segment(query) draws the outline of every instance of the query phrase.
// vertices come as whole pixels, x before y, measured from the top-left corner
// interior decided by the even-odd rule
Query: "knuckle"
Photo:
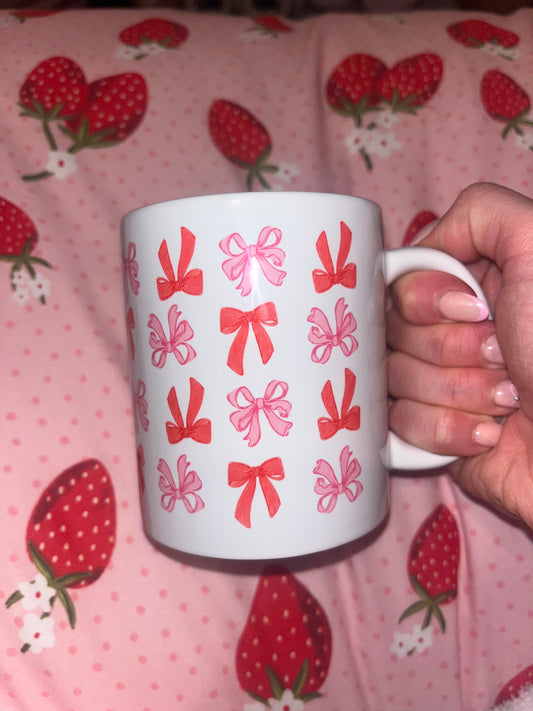
[[[449,453],[454,448],[453,445],[457,438],[458,428],[458,419],[456,414],[451,408],[444,408],[439,412],[434,421],[433,438],[438,451],[445,453]]]

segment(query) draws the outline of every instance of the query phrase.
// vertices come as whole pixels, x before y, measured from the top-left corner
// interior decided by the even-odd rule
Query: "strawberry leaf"
[[[28,541],[28,547],[31,559],[38,571],[49,581],[54,580],[54,574],[52,569],[38,551],[32,541]]]
[[[65,609],[69,622],[71,629],[74,629],[76,624],[76,616],[75,607],[71,597],[68,593],[64,588],[58,587],[57,590],[57,596]]]
[[[277,700],[281,699],[283,694],[284,688],[281,680],[274,670],[268,665],[266,665],[265,670],[269,680],[273,698]]]
[[[299,697],[307,679],[309,671],[309,660],[306,658],[303,662],[295,678],[292,688],[292,692],[295,697]]]
[[[298,697],[303,703],[306,703],[310,701],[316,699],[324,697],[322,696],[324,695],[319,692],[308,692],[310,693],[303,694]]]
[[[13,592],[5,602],[5,607],[8,609],[14,604],[19,601],[24,597],[22,593],[17,589],[14,593]]]

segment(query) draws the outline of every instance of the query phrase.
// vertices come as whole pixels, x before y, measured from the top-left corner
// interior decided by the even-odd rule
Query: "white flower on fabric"
[[[75,158],[72,154],[62,151],[51,151],[48,162],[46,165],[46,170],[53,174],[58,180],[63,180],[73,173],[77,171],[77,166]]]
[[[10,25],[14,22],[16,21],[16,17],[13,16],[8,14],[4,14],[0,16],[0,27],[2,27]]]
[[[394,640],[390,648],[390,652],[400,658],[404,658],[416,652],[421,653],[433,644],[433,631],[431,627],[422,628],[421,624],[415,624],[410,633],[395,632]]]
[[[118,46],[115,56],[120,59],[126,59],[128,60],[135,59],[138,53],[138,49],[139,48],[124,44]]]
[[[52,617],[46,617],[42,618],[30,611],[24,618],[23,626],[19,631],[19,638],[30,651],[36,654],[42,653],[43,649],[52,647],[55,643],[54,625],[54,621]]]
[[[490,42],[485,44],[480,48],[487,53],[493,56],[501,57],[506,59],[514,61],[520,57],[520,51],[516,48],[509,48],[503,47],[497,43],[492,43]]]
[[[429,625],[423,629],[420,624],[415,624],[411,631],[411,638],[413,645],[414,651],[420,653],[433,644],[433,630]]]
[[[498,705],[493,707],[490,711],[530,711],[533,707],[533,685],[530,684],[522,688],[519,692],[517,696]]]
[[[17,287],[13,293],[13,300],[21,306],[25,304],[28,300],[30,295],[28,290],[25,288]]]
[[[48,613],[51,608],[51,599],[55,597],[56,592],[53,588],[49,586],[45,577],[39,573],[34,580],[27,582],[23,582],[19,584],[18,588],[23,597],[21,600],[22,607],[28,611],[40,608],[43,612]]]
[[[270,39],[269,33],[260,32],[255,30],[248,30],[239,35],[240,41],[246,44],[251,44],[264,41]]]
[[[399,117],[391,111],[384,110],[384,111],[376,113],[373,123],[378,127],[382,129],[389,129],[396,125],[399,120]]]
[[[301,699],[296,698],[290,689],[284,689],[281,699],[268,698],[268,704],[272,711],[303,711],[305,704]]]
[[[154,55],[162,53],[166,51],[164,46],[155,42],[151,42],[149,43],[143,44],[137,49],[144,53]]]
[[[402,144],[398,141],[396,139],[393,133],[389,132],[384,132],[379,130],[371,131],[371,139],[365,147],[369,154],[385,158],[390,156],[391,153],[402,148]]]
[[[15,289],[26,287],[28,283],[29,279],[28,275],[26,271],[22,269],[18,269],[11,275],[11,282]]]
[[[45,297],[49,296],[50,292],[50,281],[41,274],[37,273],[34,279],[30,279],[28,283],[30,290],[34,297],[38,298]]]
[[[394,635],[394,640],[389,649],[391,653],[396,655],[399,658],[403,658],[409,655],[413,650],[413,640],[411,634],[396,631]]]
[[[533,150],[533,135],[525,133],[521,135],[515,134],[515,142],[517,147],[526,150]]]
[[[367,149],[372,140],[371,132],[363,128],[355,128],[346,138],[344,142],[350,154],[355,154],[364,149]]]
[[[285,183],[289,183],[293,179],[299,176],[300,172],[298,168],[295,164],[283,163],[278,164],[278,170],[275,175],[281,180]]]

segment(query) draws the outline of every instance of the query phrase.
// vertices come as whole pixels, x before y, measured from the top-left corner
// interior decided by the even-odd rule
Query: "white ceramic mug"
[[[404,443],[388,431],[384,310],[385,286],[405,272],[426,269],[450,272],[465,281],[483,298],[479,287],[466,268],[446,254],[418,247],[383,251],[381,210],[376,203],[350,196],[307,193],[245,193],[179,199],[139,208],[123,217],[122,229],[133,395],[136,420],[142,514],[146,533],[162,544],[187,553],[234,559],[267,559],[306,554],[338,546],[365,535],[382,521],[388,510],[388,468],[417,469],[434,467],[451,461]]]

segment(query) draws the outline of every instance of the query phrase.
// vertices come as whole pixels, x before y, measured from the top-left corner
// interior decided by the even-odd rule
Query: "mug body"
[[[205,556],[239,559],[262,559],[301,555],[334,547],[364,536],[381,522],[388,510],[388,481],[384,454],[387,442],[383,263],[381,213],[376,203],[350,196],[307,193],[245,193],[187,198],[146,206],[127,214],[121,223],[128,328],[142,513],[145,529],[152,538],[173,549]]]

